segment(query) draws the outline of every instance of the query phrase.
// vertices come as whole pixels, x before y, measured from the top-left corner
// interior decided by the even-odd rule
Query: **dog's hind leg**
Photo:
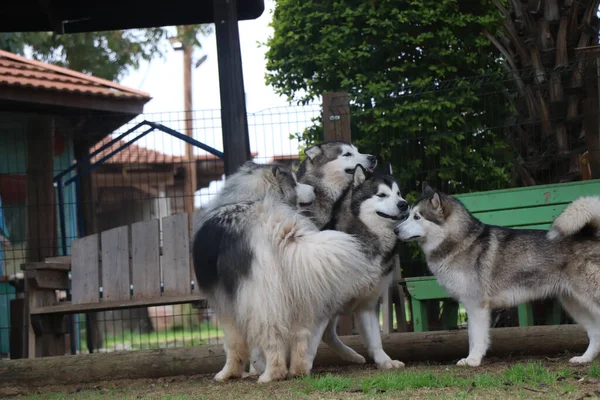
[[[308,370],[312,370],[314,360],[325,329],[329,321],[325,320],[316,326],[312,333],[308,339],[308,347],[306,357],[306,362]]]
[[[213,378],[218,381],[226,381],[232,378],[239,378],[243,376],[245,366],[248,359],[249,353],[248,347],[246,339],[235,322],[225,319],[221,321],[224,333],[224,346],[226,354],[226,363],[224,368]]]
[[[294,333],[290,348],[291,352],[290,361],[290,365],[287,377],[289,378],[308,375],[310,372],[307,361],[310,333],[307,329],[301,328]]]
[[[390,369],[403,368],[405,364],[397,360],[392,360],[385,352],[382,347],[381,335],[381,331],[378,317],[373,304],[370,304],[369,307],[361,309],[355,312],[355,316],[357,317],[357,324],[361,339],[362,339],[366,346],[367,344],[369,356],[372,357],[379,369]]]
[[[266,345],[263,350],[266,361],[266,367],[264,372],[260,376],[258,380],[259,383],[265,383],[273,381],[285,379],[287,374],[286,357],[288,348],[286,344],[290,341],[285,341],[281,335],[273,332],[268,336]]]
[[[323,341],[337,353],[342,359],[355,363],[361,364],[365,363],[365,358],[349,347],[342,342],[337,334],[336,330],[338,318],[338,316],[333,317],[335,318],[330,319],[324,331],[323,336]]]
[[[486,353],[489,346],[490,314],[491,314],[489,308],[484,307],[479,304],[472,303],[463,303],[466,309],[468,317],[469,354],[467,358],[464,358],[458,361],[457,365],[462,366],[470,366],[475,367],[480,365],[482,360]]]
[[[589,338],[589,344],[587,349],[583,355],[574,357],[569,360],[570,363],[579,364],[592,362],[600,352],[600,310],[595,310],[592,305],[588,305],[580,301],[574,297],[565,295],[560,298],[561,303],[565,309],[573,318],[576,322],[585,328]]]

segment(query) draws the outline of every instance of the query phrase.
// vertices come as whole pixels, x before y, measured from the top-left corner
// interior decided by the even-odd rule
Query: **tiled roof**
[[[113,82],[88,75],[64,68],[30,59],[0,50],[0,87],[5,86],[31,88],[50,91],[87,94],[91,96],[112,97],[127,99],[150,100],[150,94],[126,87]]]
[[[111,164],[172,164],[185,162],[184,156],[176,156],[167,154],[140,146],[136,144],[131,144],[104,162]],[[126,143],[120,140],[102,151],[92,158],[92,162],[95,162]],[[95,151],[112,140],[110,137],[106,137],[90,149],[90,153]],[[218,157],[211,154],[194,155],[196,160],[218,160]],[[253,152],[251,157],[255,157],[257,153]]]

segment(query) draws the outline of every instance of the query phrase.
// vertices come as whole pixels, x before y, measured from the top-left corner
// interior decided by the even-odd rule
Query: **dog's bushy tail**
[[[555,220],[547,234],[548,239],[553,240],[559,240],[585,231],[586,234],[593,236],[598,236],[600,232],[600,196],[589,196],[585,197],[580,197],[567,206]]]
[[[366,257],[359,241],[351,235],[342,232],[330,230],[319,231],[313,223],[295,212],[281,213],[281,208],[270,208],[269,229],[274,235],[273,242],[278,248],[278,255],[288,296],[315,308],[328,309],[334,308],[356,296],[360,291],[374,284],[381,276],[381,267]]]

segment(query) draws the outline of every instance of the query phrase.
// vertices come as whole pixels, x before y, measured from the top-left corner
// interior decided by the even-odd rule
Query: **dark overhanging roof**
[[[85,0],[20,0],[11,2],[0,10],[0,32],[53,31],[57,33],[71,33],[128,29],[178,25],[199,24],[214,22],[214,0],[105,0],[101,1]],[[237,2],[237,12],[238,20],[248,20],[258,18],[264,11],[264,0],[231,0]]]
[[[258,18],[264,11],[264,0],[84,0],[16,0],[0,8],[0,32],[52,31],[58,33],[73,33],[209,23],[215,23],[221,99],[221,116],[223,135],[223,147],[225,155],[225,173],[230,174],[251,157],[249,140],[238,26],[237,21]]]

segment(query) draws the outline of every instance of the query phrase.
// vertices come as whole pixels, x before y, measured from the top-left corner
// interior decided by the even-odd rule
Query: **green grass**
[[[597,361],[594,361],[591,366],[587,375],[590,377],[595,378],[600,378],[600,366],[599,366]]]
[[[212,324],[206,323],[202,323],[196,328],[177,328],[170,330],[145,333],[126,331],[120,334],[112,335],[108,334],[105,338],[105,348],[109,349],[124,346],[134,349],[152,349],[168,347],[175,347],[190,346],[211,343],[216,343],[217,339],[223,336],[222,330]]]
[[[302,399],[378,398],[383,399],[393,399],[407,396],[412,399],[467,398],[491,398],[510,399],[515,398],[566,399],[587,397],[600,389],[594,377],[600,375],[599,364],[583,367],[569,365],[565,359],[559,362],[535,361],[503,363],[494,363],[474,369],[457,367],[453,365],[415,365],[399,371],[381,371],[371,368],[334,369],[335,373],[323,372],[304,378],[262,385],[251,379],[238,380],[223,384],[212,381],[212,375],[202,377],[128,381],[99,382],[78,387],[49,387],[39,391],[35,390],[27,399],[71,399],[84,400],[101,398],[106,399],[163,399],[167,400],[202,399],[279,399],[283,400]]]
[[[390,372],[382,372],[370,377],[362,378],[357,380],[342,376],[329,374],[318,376],[310,376],[303,379],[307,386],[307,390],[342,392],[354,388],[361,388],[363,392],[382,391],[400,391],[412,389],[431,388],[461,388],[466,389],[471,386],[483,388],[499,388],[512,385],[530,385],[535,387],[541,384],[548,385],[554,384],[561,378],[567,379],[572,377],[572,372],[567,369],[553,370],[548,369],[539,361],[517,364],[499,373],[491,373],[485,372],[466,377],[454,374],[441,374],[428,371],[417,371],[409,369]],[[600,373],[600,368],[593,364],[588,375]]]

